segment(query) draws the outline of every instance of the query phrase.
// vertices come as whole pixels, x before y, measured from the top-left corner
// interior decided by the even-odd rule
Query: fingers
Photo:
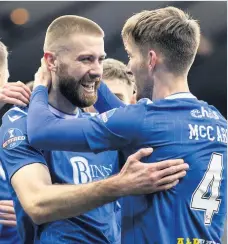
[[[39,67],[39,68],[35,75],[34,87],[32,88],[34,88],[39,85],[43,85],[44,86],[49,87],[51,83],[51,74],[47,67],[46,63],[42,59],[41,63],[42,61],[41,67]]]
[[[156,163],[153,163],[154,166],[156,171],[159,170],[165,169],[170,167],[182,164],[184,164],[184,163],[183,159],[175,159],[173,160],[167,160]]]
[[[4,214],[2,213],[15,214],[15,212],[14,207],[10,206],[2,205],[0,205],[0,215]]]
[[[31,90],[22,82],[20,81],[16,81],[18,82],[10,82],[5,84],[4,86],[5,88],[9,88],[10,89],[12,87],[21,87],[27,94],[26,96],[29,98],[31,94]]]
[[[41,67],[43,67],[46,71],[47,69],[47,64],[45,58],[44,60],[44,56],[41,60]]]
[[[183,164],[182,164],[170,167],[159,171],[158,176],[160,178],[164,178],[162,177],[173,175],[181,171],[185,171],[189,169],[189,165],[185,163]]]
[[[20,81],[17,81],[16,85],[17,83],[20,87],[21,86],[28,94],[30,98],[31,93],[31,90],[27,85]]]
[[[7,226],[12,226],[13,227],[17,225],[16,221],[10,220],[11,221],[7,220],[4,220],[0,219],[0,224]]]
[[[12,206],[13,208],[14,204],[13,206],[13,201],[11,200],[0,200],[0,207],[1,205]]]
[[[27,106],[27,105],[29,102],[29,100],[31,93],[30,89],[24,84],[22,82],[18,81],[19,82],[14,82],[5,84],[1,91],[1,95],[0,93],[1,98],[0,98],[3,102],[17,105],[22,106]]]
[[[179,180],[177,180],[173,182],[168,184],[162,185],[157,188],[157,191],[163,191],[168,190],[176,186],[179,182]]]
[[[1,213],[0,214],[0,218],[1,220],[16,221],[16,215],[15,214]]]
[[[29,100],[21,93],[16,91],[10,90],[6,89],[8,90],[5,90],[3,91],[3,95],[5,95],[6,99],[9,98],[13,98],[19,100],[24,103],[27,104],[29,103]]]
[[[153,149],[151,148],[143,148],[139,150],[135,153],[130,156],[129,156],[128,160],[131,161],[138,161],[142,158],[150,155],[153,151]]]
[[[14,86],[12,86],[7,89],[13,92],[17,92],[17,93],[22,95],[23,97],[27,99],[28,102],[30,97],[30,95],[26,92],[28,91],[25,91],[24,87]]]
[[[3,101],[5,103],[12,104],[20,106],[22,106],[26,107],[27,105],[27,104],[19,100],[14,98],[10,98],[3,95],[2,97],[0,94],[0,101]]]
[[[13,205],[13,201],[9,200],[1,200],[0,203],[0,224],[2,224],[8,226],[15,226],[17,225],[16,221],[16,217],[15,212]]]
[[[186,171],[182,170],[184,171],[181,171],[173,175],[168,176],[163,178],[159,180],[158,179],[157,185],[160,186],[166,184],[172,183],[179,179],[184,177],[186,175]]]

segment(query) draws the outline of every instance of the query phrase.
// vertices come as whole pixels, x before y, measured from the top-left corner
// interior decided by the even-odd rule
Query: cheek
[[[130,59],[132,60],[129,60],[128,66],[130,70],[131,70],[133,74],[137,73],[137,64],[135,60],[134,59]]]
[[[86,68],[82,66],[78,66],[74,67],[76,66],[73,66],[69,67],[68,71],[68,75],[73,77],[76,78],[80,79],[81,78],[88,72],[88,68],[87,70]]]

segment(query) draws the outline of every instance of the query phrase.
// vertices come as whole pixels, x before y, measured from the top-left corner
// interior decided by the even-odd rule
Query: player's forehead
[[[69,47],[74,54],[75,55],[91,55],[99,57],[102,56],[106,56],[106,54],[104,48],[104,40],[102,36],[97,36],[85,34],[75,34],[70,37],[69,43]]]
[[[120,79],[104,79],[104,81],[111,91],[114,93],[124,94],[128,94],[129,87],[126,82]]]

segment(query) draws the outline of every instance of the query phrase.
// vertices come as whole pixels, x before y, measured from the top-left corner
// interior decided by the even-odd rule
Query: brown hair
[[[91,20],[83,17],[72,15],[66,15],[58,18],[53,21],[49,26],[46,32],[45,40],[44,45],[44,51],[53,51],[57,48],[57,44],[59,40],[69,38],[69,36],[75,33],[86,34],[90,34],[104,37],[104,33],[100,26]]]
[[[130,39],[139,47],[142,52],[151,49],[153,49],[158,52],[163,56],[166,67],[173,73],[179,73],[186,72],[190,67],[195,57],[200,41],[200,27],[196,20],[193,20],[188,14],[177,8],[173,7],[164,8],[148,11],[143,11],[134,15],[127,20],[122,31],[122,36],[124,41]]]
[[[103,79],[117,79],[121,80],[126,83],[130,86],[133,86],[134,84],[134,77],[132,73],[123,62],[113,59],[105,59],[103,63]]]

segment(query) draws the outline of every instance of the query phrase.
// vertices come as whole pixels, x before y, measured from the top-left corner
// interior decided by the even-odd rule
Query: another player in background
[[[103,71],[102,80],[108,87],[111,91],[113,93],[122,101],[126,104],[135,103],[134,100],[135,87],[135,83],[134,78],[132,73],[127,67],[124,63],[118,60],[109,58],[110,59],[105,59],[103,63]],[[83,109],[86,111],[89,112],[97,112],[92,105],[91,107]]]
[[[3,171],[1,160],[0,163],[0,244],[12,243],[19,244],[19,236],[17,232],[16,223],[16,217],[13,204],[12,198],[9,191],[8,184],[6,180],[6,176],[4,170]],[[7,85],[8,77],[9,79],[8,64],[8,52],[6,46],[0,41],[0,89]],[[6,102],[14,103],[18,102],[19,104],[23,103],[15,98],[8,97],[9,93],[13,96],[17,92],[19,87],[17,82],[17,85],[12,88],[15,88],[8,93],[0,91],[0,110],[2,110]]]
[[[0,72],[1,70],[0,77],[0,111],[1,109],[0,115],[0,119],[4,113],[5,112],[10,108],[12,107],[12,104],[20,106],[27,106],[31,93],[31,91],[26,85],[19,81],[17,82],[12,82],[8,83],[9,74],[8,67],[8,52],[6,47],[1,41],[0,44]]]
[[[68,243],[120,243],[120,228],[118,224],[118,215],[119,207],[116,200],[125,195],[151,192],[168,189],[177,184],[179,178],[185,176],[187,167],[182,160],[170,160],[152,165],[147,165],[140,162],[140,158],[151,154],[152,149],[144,149],[131,156],[127,162],[123,171],[118,174],[114,171],[114,167],[117,163],[118,159],[115,151],[96,154],[90,153],[39,150],[28,143],[26,128],[27,109],[15,107],[3,116],[3,124],[0,131],[1,145],[0,154],[7,178],[10,183],[10,189],[15,205],[17,217],[20,224],[19,228],[23,243],[28,244],[38,241],[49,244]],[[75,16],[62,16],[52,22],[47,31],[44,47],[45,57],[49,62],[52,73],[52,83],[49,96],[49,106],[54,116],[68,122],[75,118],[84,118],[90,115],[81,111],[78,107],[88,107],[96,101],[97,88],[102,74],[102,63],[105,56],[104,49],[104,34],[101,28],[90,20]],[[117,175],[104,179],[113,174]],[[66,133],[70,133],[66,127]],[[37,113],[36,118],[41,115]]]
[[[181,10],[174,7],[168,7],[150,11],[144,11],[132,16],[123,27],[122,34],[125,47],[130,59],[129,66],[135,77],[137,86],[137,95],[138,99],[146,97],[151,99],[142,99],[135,105],[129,105],[124,108],[114,109],[108,112],[89,119],[79,119],[67,122],[55,118],[50,112],[47,105],[47,90],[45,86],[51,81],[47,70],[43,70],[39,85],[32,95],[28,118],[28,137],[33,146],[41,146],[45,144],[47,148],[70,150],[77,147],[77,150],[98,152],[106,150],[121,150],[126,157],[139,148],[147,146],[156,148],[151,157],[146,158],[145,162],[162,160],[174,157],[184,158],[191,166],[187,176],[175,187],[167,191],[138,197],[132,196],[124,198],[123,213],[122,244],[155,243],[163,244],[210,243],[221,243],[227,209],[227,122],[217,109],[198,99],[189,92],[188,81],[188,73],[194,60],[199,45],[200,35],[200,28],[198,23]],[[103,97],[105,102],[110,101],[112,95],[107,88]],[[54,133],[58,133],[60,140],[53,140]],[[34,118],[37,112],[42,113],[38,119]],[[37,131],[45,122],[46,126]],[[71,133],[66,135],[66,127]]]
[[[134,77],[132,73],[124,63],[118,60],[112,59],[106,59],[103,63],[103,72],[102,79],[104,82],[112,92],[113,93],[121,100],[126,104],[130,104],[134,91],[134,86],[135,82]]]

